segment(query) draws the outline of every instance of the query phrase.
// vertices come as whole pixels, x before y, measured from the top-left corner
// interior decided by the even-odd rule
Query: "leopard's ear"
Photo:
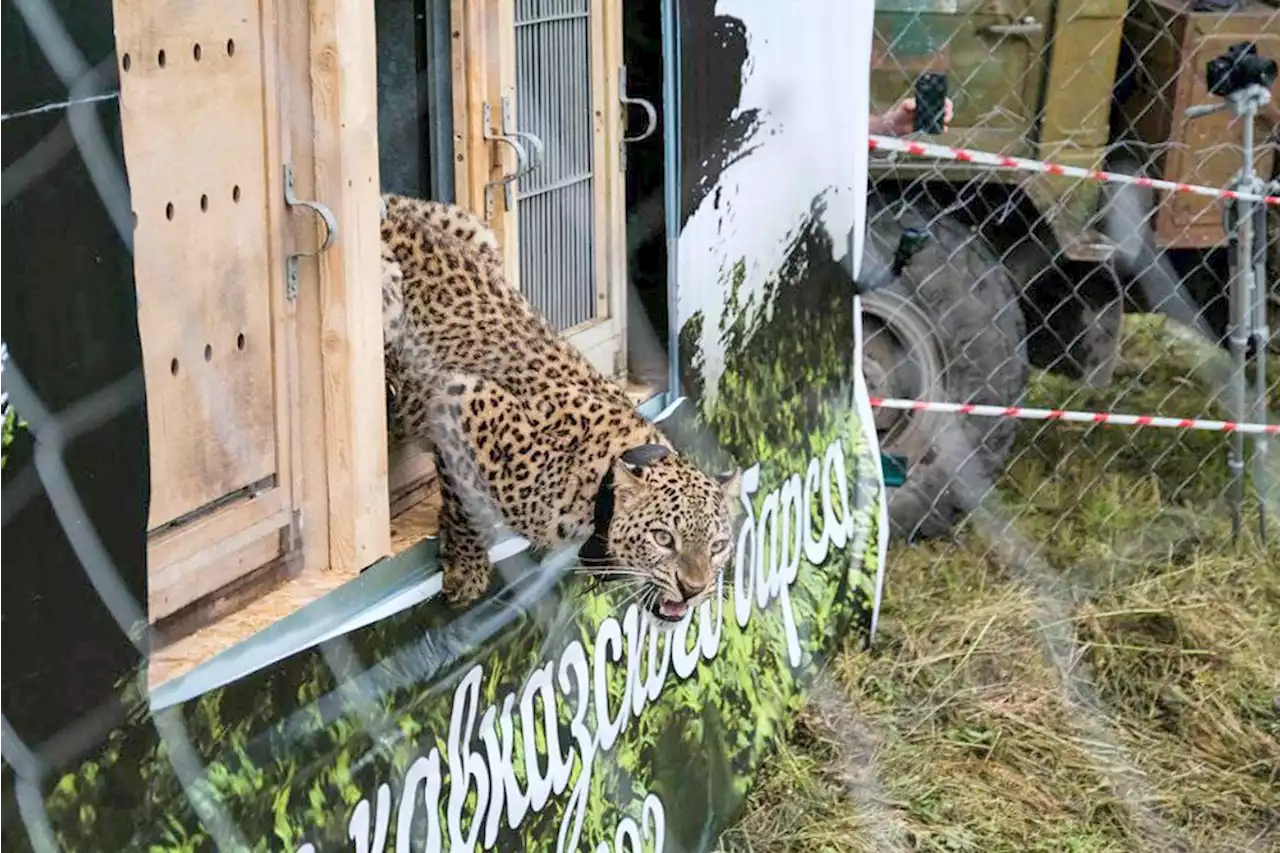
[[[612,469],[613,490],[614,498],[618,505],[625,509],[633,509],[643,500],[648,488],[644,480],[644,467],[627,462],[625,454],[613,462]]]
[[[634,468],[642,469],[653,463],[670,456],[670,449],[660,444],[646,444],[630,448],[621,454],[621,461]]]
[[[741,471],[735,468],[733,471],[720,474],[716,476],[716,480],[727,500],[735,502],[740,495],[741,489]]]
[[[650,465],[669,456],[671,451],[665,446],[658,444],[645,444],[627,449],[614,462],[612,468],[615,499],[625,508],[632,509],[647,491],[647,486],[644,480],[645,469]]]

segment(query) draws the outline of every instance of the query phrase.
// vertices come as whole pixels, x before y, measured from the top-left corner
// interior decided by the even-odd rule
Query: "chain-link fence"
[[[885,285],[868,296],[868,374],[884,449],[908,457],[912,473],[891,498],[898,541],[887,584],[883,659],[846,661],[836,676],[857,709],[820,701],[805,729],[815,739],[792,751],[734,840],[745,849],[771,849],[764,838],[805,850],[888,839],[890,849],[1268,849],[1276,843],[1277,678],[1254,631],[1276,628],[1277,499],[1274,425],[1280,393],[1274,314],[1277,308],[1276,227],[1271,200],[1246,207],[1230,200],[1232,190],[1275,195],[1276,106],[1250,83],[1268,86],[1275,69],[1229,52],[1239,42],[1256,43],[1260,58],[1280,60],[1280,14],[1273,3],[1149,2],[878,3],[873,98],[877,111],[911,127],[894,108],[924,71],[945,72],[955,114],[947,134],[873,145],[874,205],[869,227]],[[1245,144],[1255,145],[1256,177],[1241,173]],[[1251,140],[1241,132],[1256,108]]]
[[[1274,143],[1269,96],[1249,108],[1237,93],[1227,100],[1208,92],[1207,65],[1218,54],[1239,70],[1241,92],[1251,66],[1231,63],[1228,45],[1269,35],[1277,25],[1275,9],[1259,3],[1214,13],[1215,4],[1030,4],[1006,8],[903,4],[878,7],[877,95],[926,68],[944,69],[957,106],[947,146],[1048,163],[994,168],[963,153],[946,160],[891,152],[877,164],[877,213],[870,226],[888,262],[907,228],[938,232],[895,286],[920,313],[898,307],[895,293],[872,299],[872,312],[894,342],[881,344],[889,361],[920,343],[921,354],[908,357],[914,374],[870,366],[884,384],[884,397],[1196,418],[1263,421],[1276,392],[1260,352],[1273,352],[1264,310],[1275,302],[1274,276],[1263,266],[1271,251],[1269,214],[1258,214],[1258,247],[1243,249],[1249,261],[1237,274],[1236,206],[1226,198],[1153,190],[1151,180],[1269,194]],[[941,532],[971,505],[974,492],[953,482],[953,471],[972,466],[993,475],[1016,468],[1056,426],[1043,426],[1011,452],[1013,423],[958,423],[955,415],[883,411],[887,448],[902,447],[921,459],[943,425],[962,431],[965,447],[959,460],[938,455],[919,469],[919,489],[910,488],[895,518],[907,534]],[[1199,469],[1227,465],[1226,449],[1161,483],[1162,495],[1173,501],[1212,475]],[[1253,109],[1259,181],[1237,173],[1243,161],[1241,109]],[[1258,286],[1240,294],[1242,316],[1231,316],[1233,284],[1256,265]],[[1128,434],[1125,444],[1158,441],[1180,448],[1190,436]],[[1257,490],[1269,490],[1265,456],[1250,472]],[[1188,111],[1207,103],[1224,109],[1204,117]],[[1091,179],[1060,175],[1073,167],[1095,173]],[[1220,510],[1239,499],[1222,493],[1213,503]],[[1243,401],[1232,398],[1233,383],[1247,384]],[[1196,382],[1203,395],[1178,395]],[[1097,171],[1139,177],[1137,184]]]

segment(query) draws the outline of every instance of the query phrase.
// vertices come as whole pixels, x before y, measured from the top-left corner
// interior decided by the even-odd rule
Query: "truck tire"
[[[1028,379],[1024,320],[1014,282],[993,249],[961,220],[921,203],[894,203],[892,213],[873,202],[869,203],[867,253],[881,259],[892,258],[904,227],[925,228],[931,236],[899,277],[863,296],[864,371],[871,397],[1010,405],[1020,402]],[[907,481],[888,495],[892,532],[910,539],[942,537],[977,504],[1002,468],[1017,427],[1012,420],[882,409],[875,414],[882,450],[908,458]]]

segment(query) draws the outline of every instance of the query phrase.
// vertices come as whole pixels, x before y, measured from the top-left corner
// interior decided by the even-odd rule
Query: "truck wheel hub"
[[[932,325],[926,316],[903,296],[889,291],[877,291],[863,297],[864,357],[863,370],[870,396],[916,400],[934,398],[942,384],[942,361],[938,354]],[[886,450],[905,449],[917,443],[922,413],[882,408],[876,410],[874,420],[881,444]]]

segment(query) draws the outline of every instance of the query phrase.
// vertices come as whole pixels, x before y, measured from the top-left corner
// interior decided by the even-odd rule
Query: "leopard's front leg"
[[[510,520],[507,516],[512,507],[503,504],[502,496],[512,496],[504,453],[495,452],[499,438],[506,442],[527,443],[532,430],[518,400],[494,382],[466,375],[453,375],[439,382],[431,397],[429,409],[430,434],[436,455],[444,501],[441,518],[442,557],[445,569],[444,590],[447,600],[456,607],[466,606],[482,596],[488,588],[491,576],[490,549],[511,541],[521,520],[518,509]],[[494,488],[499,480],[505,485]]]
[[[454,493],[446,477],[441,475],[443,501],[440,519],[440,554],[443,567],[443,593],[450,606],[460,609],[469,606],[482,597],[489,587],[491,576],[491,566],[486,548],[469,523],[462,505]]]

